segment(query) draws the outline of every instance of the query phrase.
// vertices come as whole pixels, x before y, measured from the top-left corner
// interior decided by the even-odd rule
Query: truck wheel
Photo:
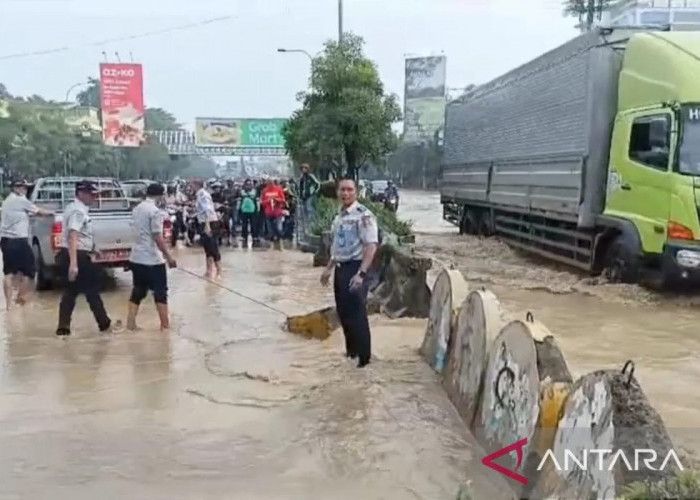
[[[460,225],[460,234],[474,235],[477,234],[478,228],[478,223],[474,211],[469,209],[465,207]]]
[[[38,243],[34,242],[32,246],[35,264],[36,277],[35,281],[37,291],[45,291],[53,288],[53,282],[51,274],[48,271],[43,261],[40,248]]]
[[[614,283],[636,283],[638,279],[639,265],[638,260],[633,249],[631,249],[625,240],[622,235],[618,235],[610,244],[606,252],[603,273],[606,279]]]

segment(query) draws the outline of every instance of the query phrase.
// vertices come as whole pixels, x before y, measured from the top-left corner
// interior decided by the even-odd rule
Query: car
[[[388,186],[388,180],[374,180],[370,182],[368,188],[370,199],[370,201],[374,202],[383,203],[385,200],[385,192]]]

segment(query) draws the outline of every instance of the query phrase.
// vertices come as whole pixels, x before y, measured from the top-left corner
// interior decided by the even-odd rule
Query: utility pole
[[[338,0],[338,39],[339,45],[342,44],[343,40],[343,0]]]

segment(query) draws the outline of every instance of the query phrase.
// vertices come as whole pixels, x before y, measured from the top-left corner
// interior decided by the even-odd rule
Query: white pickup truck
[[[35,258],[37,274],[37,290],[51,289],[57,278],[55,257],[60,248],[63,225],[62,217],[64,208],[75,199],[75,186],[77,182],[86,178],[73,177],[52,177],[38,179],[27,194],[31,202],[42,208],[56,212],[54,217],[30,217],[30,240]],[[129,203],[119,182],[112,178],[87,178],[97,184],[101,191],[94,206],[90,208],[96,247],[100,254],[95,256],[95,262],[106,268],[128,267],[132,244],[134,239],[131,214]],[[171,223],[167,219],[166,227]],[[166,233],[171,228],[165,227]]]

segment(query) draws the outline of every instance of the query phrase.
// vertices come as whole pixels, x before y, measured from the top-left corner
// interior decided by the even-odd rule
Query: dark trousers
[[[76,303],[76,299],[79,294],[84,294],[100,330],[105,331],[110,327],[111,321],[105,309],[99,292],[100,286],[100,268],[92,262],[89,252],[79,250],[77,255],[78,273],[76,280],[68,282],[69,257],[67,249],[61,249],[57,257],[58,267],[66,283],[60,303],[59,310],[58,332],[63,334],[70,333],[70,328],[72,316]]]
[[[283,239],[292,241],[294,239],[295,227],[295,219],[294,215],[290,214],[290,215],[285,217],[283,224]]]
[[[205,252],[206,258],[212,258],[215,262],[219,262],[221,258],[218,241],[220,233],[217,220],[217,222],[210,222],[211,235],[207,235],[204,231],[205,225],[203,224],[200,225],[200,242]]]
[[[267,238],[271,241],[278,241],[282,238],[283,222],[283,218],[276,216],[266,216],[267,232]]]
[[[263,238],[267,238],[268,237],[267,233],[267,229],[266,218],[263,212],[259,210],[254,217],[254,222],[258,229],[258,235]]]
[[[244,246],[247,241],[249,233],[252,235],[253,240],[257,240],[259,237],[257,221],[257,213],[241,213],[240,215],[242,236]]]
[[[334,281],[334,290],[337,314],[338,314],[345,338],[347,355],[358,356],[361,363],[369,362],[371,355],[371,336],[366,306],[366,301],[368,290],[366,284],[356,290],[350,290],[350,281],[357,273],[361,265],[361,261],[350,261],[350,262],[338,264],[335,270]]]

